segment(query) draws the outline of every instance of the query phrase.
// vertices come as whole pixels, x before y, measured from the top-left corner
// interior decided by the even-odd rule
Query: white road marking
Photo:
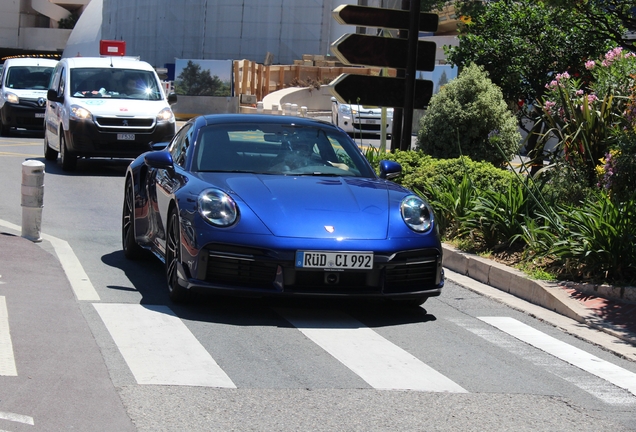
[[[539,331],[510,317],[477,317],[481,320],[520,340],[579,368],[611,383],[636,395],[636,374],[606,361]]]
[[[79,260],[67,242],[48,235],[42,235],[42,238],[49,241],[52,245],[65,272],[73,290],[78,300],[83,301],[99,301],[100,297],[90,281]]]
[[[17,376],[17,372],[9,327],[8,312],[6,304],[6,300],[4,296],[0,296],[0,376]]]
[[[395,345],[358,321],[343,313],[335,311],[313,311],[305,310],[301,312],[287,309],[276,309],[280,314],[307,337],[354,372],[375,389],[405,390],[468,393],[460,386],[399,347]]]
[[[164,385],[181,385],[232,388],[236,388],[235,385],[180,319],[166,306],[147,306],[136,304],[117,304],[95,303],[94,306],[114,340],[135,378],[139,384]]]
[[[100,298],[83,268],[79,260],[68,243],[68,242],[49,235],[41,234],[42,239],[50,242],[54,248],[60,262],[64,270],[74,292],[78,300],[89,301],[99,301]],[[14,231],[21,232],[21,227],[6,221],[0,220],[0,225],[10,229]]]
[[[31,417],[24,415],[6,412],[0,412],[0,419],[5,420],[21,423],[30,425],[34,425],[34,419]]]

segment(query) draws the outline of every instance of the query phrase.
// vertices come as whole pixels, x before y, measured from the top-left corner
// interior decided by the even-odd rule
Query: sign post
[[[341,24],[370,27],[390,28],[408,31],[408,39],[401,38],[395,39],[369,35],[353,34],[344,35],[332,44],[331,49],[338,59],[346,64],[392,68],[406,71],[401,79],[381,76],[367,76],[351,74],[343,74],[331,83],[331,92],[342,102],[349,103],[354,100],[363,105],[402,108],[404,113],[398,120],[401,124],[399,128],[401,132],[400,149],[409,150],[414,108],[424,108],[432,98],[433,82],[426,80],[415,80],[416,70],[433,71],[435,66],[436,43],[428,41],[419,41],[419,31],[436,32],[438,25],[438,14],[420,13],[420,1],[412,0],[410,4],[410,10],[389,9],[351,5],[339,5],[333,12],[334,19]],[[392,140],[393,150],[396,143]]]

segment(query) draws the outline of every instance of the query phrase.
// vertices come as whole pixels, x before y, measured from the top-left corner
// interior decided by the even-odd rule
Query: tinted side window
[[[188,124],[181,128],[180,130],[172,141],[168,150],[171,153],[174,163],[184,168],[185,164],[187,150],[191,143],[192,137],[192,125]]]

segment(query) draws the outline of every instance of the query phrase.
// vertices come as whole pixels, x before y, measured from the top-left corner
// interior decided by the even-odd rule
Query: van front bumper
[[[127,123],[133,126],[116,126],[102,127],[90,120],[70,121],[68,134],[66,138],[68,150],[77,156],[84,157],[111,157],[134,158],[147,151],[151,150],[151,143],[170,141],[174,135],[176,130],[174,121],[170,122],[152,122],[149,126],[137,127],[132,120]]]
[[[0,110],[1,122],[6,127],[21,128],[31,130],[44,130],[44,120],[45,106],[39,106],[37,101],[20,100],[20,104],[14,104],[6,102]]]

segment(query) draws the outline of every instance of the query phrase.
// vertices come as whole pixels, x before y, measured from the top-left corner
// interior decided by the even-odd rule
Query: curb
[[[443,244],[443,266],[457,273],[510,294],[534,304],[604,332],[636,346],[636,336],[620,328],[602,320],[590,310],[574,299],[557,283],[529,279],[523,272],[494,261],[461,251],[447,244]]]

